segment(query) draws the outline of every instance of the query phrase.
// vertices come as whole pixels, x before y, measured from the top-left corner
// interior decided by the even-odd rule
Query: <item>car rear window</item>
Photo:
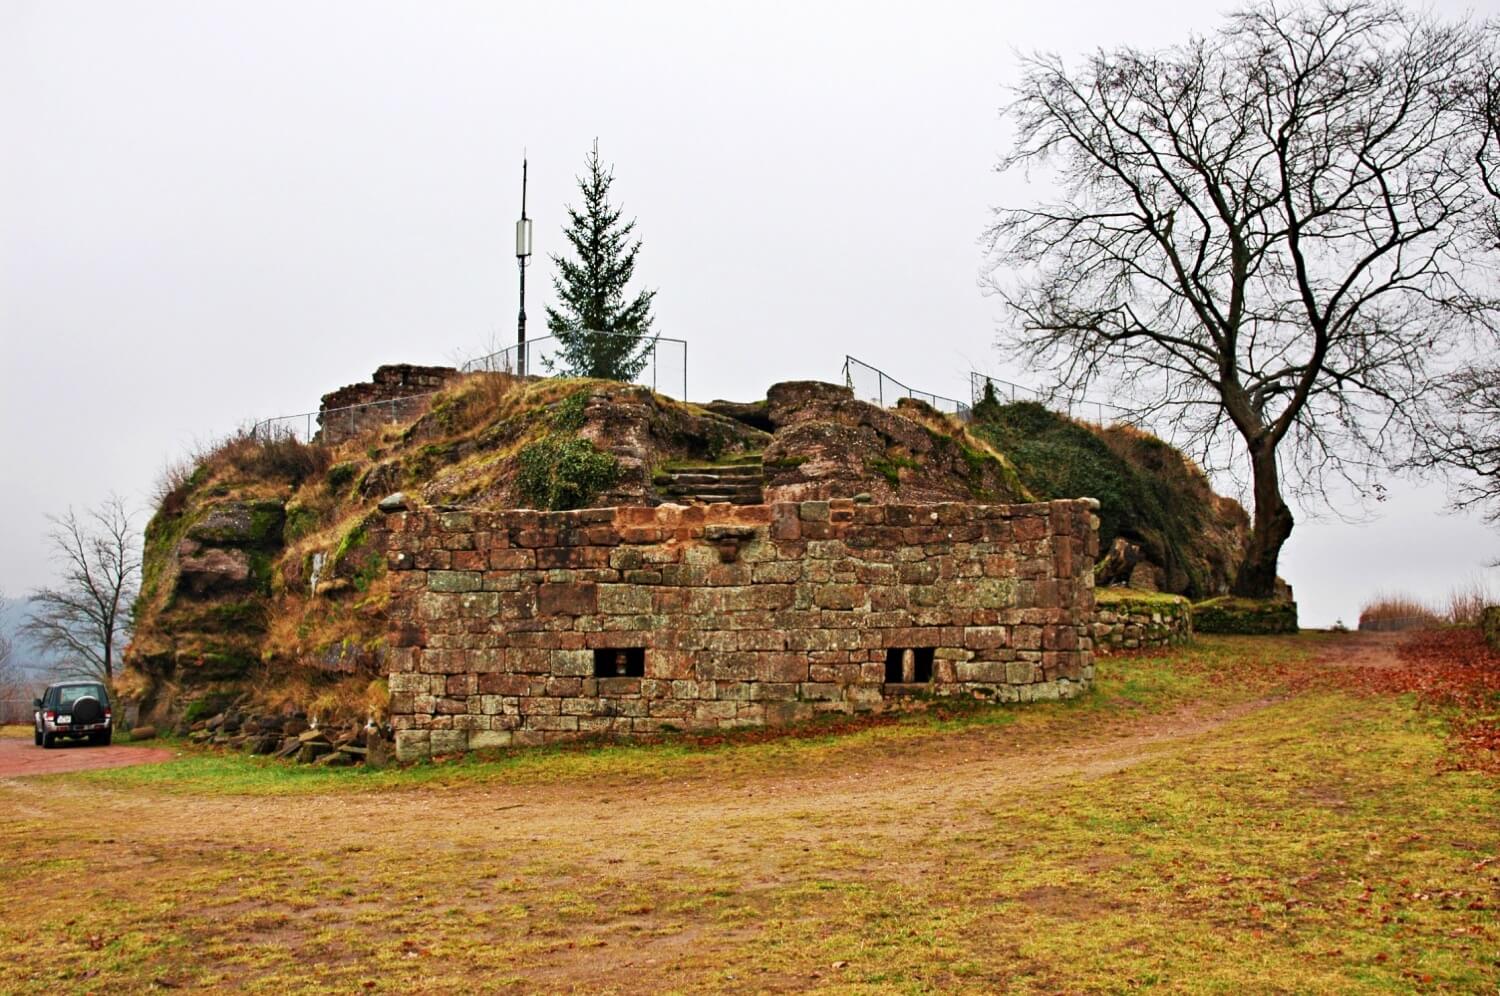
[[[71,706],[80,699],[86,697],[92,697],[103,703],[107,701],[106,695],[101,685],[79,685],[77,686],[65,686],[59,689],[59,708],[65,708]]]

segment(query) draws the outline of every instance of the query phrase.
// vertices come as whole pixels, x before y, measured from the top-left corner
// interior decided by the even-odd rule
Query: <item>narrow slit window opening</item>
[[[594,650],[594,674],[595,678],[618,677],[644,677],[645,648],[637,647],[628,648],[599,648]]]
[[[893,684],[904,682],[904,664],[905,650],[900,648],[890,648],[886,651],[885,668],[885,682]]]

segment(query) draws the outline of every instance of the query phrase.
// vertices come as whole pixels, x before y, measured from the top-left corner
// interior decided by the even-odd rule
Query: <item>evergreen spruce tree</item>
[[[633,274],[640,241],[629,238],[636,222],[621,223],[621,211],[609,204],[608,194],[614,176],[601,165],[597,139],[586,163],[586,175],[577,178],[583,201],[581,210],[568,206],[569,224],[564,232],[577,260],[551,256],[559,271],[552,281],[560,306],[547,306],[548,328],[558,341],[560,351],[547,365],[568,375],[631,381],[641,372],[649,357],[648,334],[653,320],[649,309],[656,291],[643,291],[626,303],[626,287]]]

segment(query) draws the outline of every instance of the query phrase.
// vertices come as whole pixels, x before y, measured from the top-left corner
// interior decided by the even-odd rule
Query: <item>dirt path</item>
[[[170,759],[173,755],[169,749],[123,746],[97,747],[86,744],[65,744],[49,750],[37,746],[29,739],[0,737],[0,778],[92,770],[155,762]]]
[[[443,930],[427,912],[435,892],[466,918],[487,919],[524,906],[532,950],[523,971],[529,985],[548,990],[619,992],[621,970],[632,974],[626,991],[669,988],[714,960],[726,961],[758,928],[672,912],[714,894],[734,895],[734,905],[766,916],[784,891],[810,887],[810,881],[942,881],[954,847],[992,832],[997,808],[1031,797],[1040,805],[1073,779],[1095,782],[1193,743],[1276,704],[1259,700],[1105,719],[1086,730],[977,728],[922,741],[861,745],[823,765],[702,771],[671,778],[569,778],[553,783],[438,786],[372,794],[346,792],[289,798],[199,795],[176,798],[60,783],[0,782],[0,809],[9,801],[35,821],[62,826],[83,805],[105,805],[112,818],[107,850],[64,843],[50,854],[82,857],[118,878],[149,882],[170,866],[173,876],[218,877],[232,867],[273,894],[302,894],[310,878],[323,883],[306,911],[226,891],[171,888],[173,906],[209,944],[240,935],[222,924],[274,919],[276,944],[321,958],[310,938],[325,927],[350,928],[378,899],[401,913],[359,930],[389,947]],[[629,930],[629,944],[601,951],[597,934]],[[621,909],[615,897],[642,896],[639,913]],[[595,910],[579,922],[566,912],[567,901]],[[46,754],[103,755],[81,749]],[[953,842],[931,854],[930,840]],[[230,973],[233,986],[252,978]]]
[[[171,752],[138,748],[40,750],[23,741],[0,741],[0,814],[0,848],[33,863],[83,861],[112,880],[133,882],[138,937],[171,935],[222,970],[197,981],[223,988],[284,987],[285,991],[370,985],[396,990],[463,991],[514,982],[519,990],[742,989],[749,957],[773,954],[802,974],[754,976],[748,989],[815,989],[848,958],[843,949],[813,964],[795,954],[812,940],[777,949],[767,938],[821,936],[823,917],[934,920],[948,937],[987,904],[1030,924],[1036,906],[1048,916],[1104,917],[1117,887],[1157,882],[1164,865],[1147,865],[1152,850],[1180,846],[1157,811],[1179,796],[1193,800],[1176,816],[1183,825],[1245,792],[1260,806],[1277,802],[1284,755],[1342,733],[1343,711],[1311,728],[1298,700],[1307,691],[1259,692],[1194,701],[1167,710],[1057,711],[1046,721],[977,726],[929,736],[837,742],[828,747],[723,751],[700,761],[605,773],[278,796],[219,794],[210,786],[166,790],[3,779],[11,775],[156,760]],[[1320,649],[1313,670],[1396,666],[1399,636],[1352,633]],[[1120,807],[1079,817],[1077,833],[1039,853],[1028,833],[1037,813],[1080,811],[1119,792]],[[1258,824],[1243,813],[1234,833],[1278,834],[1304,812],[1290,802]],[[997,982],[1022,962],[1014,943],[980,945]],[[1268,729],[1277,761],[1242,771],[1241,759]],[[1176,766],[1192,778],[1142,789],[1141,773]],[[29,899],[35,920],[64,915],[44,889]],[[80,813],[107,812],[108,830],[75,831]],[[85,930],[87,944],[107,944],[112,926]],[[1226,864],[1214,880],[1222,890],[1241,870]],[[1275,854],[1292,853],[1301,839],[1277,837]],[[1040,886],[1025,868],[1050,861]],[[861,960],[876,950],[862,941],[850,950]],[[1038,990],[1068,988],[1043,977]]]
[[[1346,635],[1328,648],[1328,654],[1317,662],[1326,666],[1341,668],[1361,668],[1392,669],[1402,665],[1396,649],[1408,635],[1400,632],[1365,632],[1355,631]]]

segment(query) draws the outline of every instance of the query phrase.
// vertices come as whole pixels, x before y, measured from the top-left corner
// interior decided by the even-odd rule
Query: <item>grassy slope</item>
[[[1328,682],[1299,683],[1314,659],[1348,644],[1307,634],[1297,638],[1205,640],[1189,651],[1102,660],[1097,692],[1078,703],[911,719],[854,733],[720,747],[673,744],[533,752],[388,772],[308,772],[237,757],[191,754],[167,765],[0,783],[0,876],[9,904],[0,928],[0,976],[18,991],[143,989],[154,981],[272,992],[336,989],[471,991],[476,987],[714,990],[823,987],[867,991],[1245,991],[1492,989],[1500,978],[1494,957],[1500,850],[1496,782],[1471,773],[1439,773],[1445,724],[1401,699],[1350,696]]]

